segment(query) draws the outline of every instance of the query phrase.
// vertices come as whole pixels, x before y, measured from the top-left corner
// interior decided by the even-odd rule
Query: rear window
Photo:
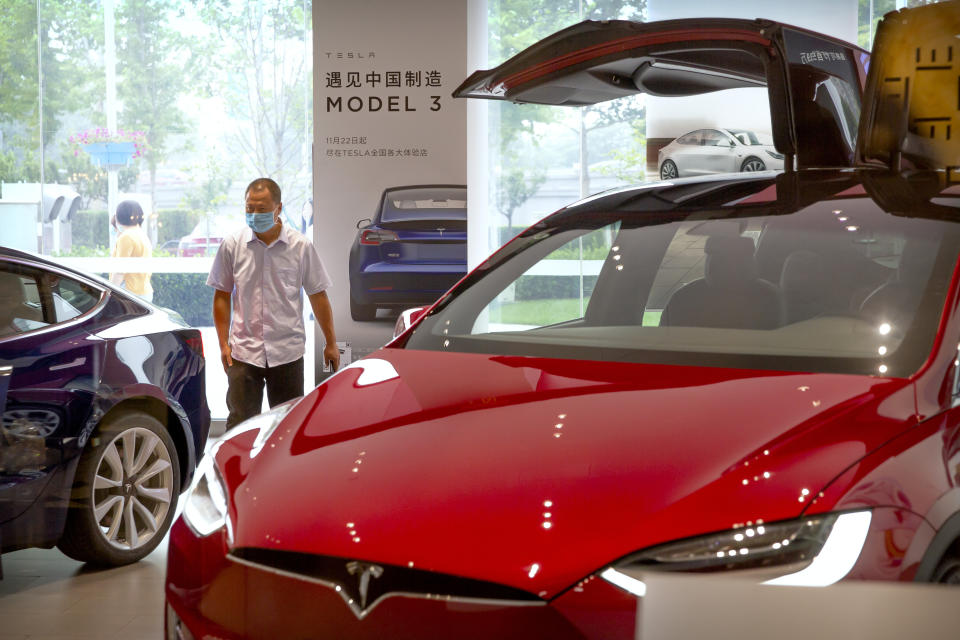
[[[438,187],[436,188],[421,188],[392,190],[385,192],[379,221],[386,222],[421,220],[466,220],[467,195],[466,188]]]

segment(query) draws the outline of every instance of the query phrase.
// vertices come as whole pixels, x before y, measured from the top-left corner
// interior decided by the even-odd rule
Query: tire
[[[373,321],[376,317],[377,307],[373,304],[363,304],[356,302],[352,295],[350,297],[350,308],[351,316],[354,321]]]
[[[131,411],[109,418],[98,426],[79,460],[63,535],[57,546],[70,558],[97,565],[117,566],[136,562],[150,553],[165,536],[174,518],[180,491],[180,472],[177,450],[169,433],[158,420],[144,413]]]
[[[936,583],[956,585],[960,585],[960,541],[949,548],[934,570],[931,578],[931,582]]]
[[[765,163],[757,157],[751,156],[744,160],[744,161],[741,165],[740,172],[756,171],[764,171],[766,168]]]
[[[665,160],[660,167],[660,176],[662,180],[674,179],[679,177],[677,165],[671,160]]]

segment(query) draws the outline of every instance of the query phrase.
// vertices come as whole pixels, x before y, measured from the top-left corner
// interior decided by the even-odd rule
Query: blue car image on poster
[[[384,190],[374,217],[357,222],[358,232],[351,248],[349,263],[351,318],[358,321],[375,320],[378,308],[401,308],[409,306],[431,304],[466,274],[467,258],[467,188],[463,185],[414,185],[392,187]]]

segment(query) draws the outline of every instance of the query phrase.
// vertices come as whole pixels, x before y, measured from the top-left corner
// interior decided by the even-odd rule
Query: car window
[[[470,332],[474,334],[522,330],[558,324],[583,318],[585,310],[588,305],[602,265],[610,252],[619,227],[618,222],[577,237],[554,250],[533,265],[491,301],[478,316]]]
[[[699,132],[694,132],[684,135],[677,139],[678,144],[691,145],[699,145],[700,141],[700,136]]]
[[[80,315],[93,308],[102,296],[101,291],[93,287],[65,277],[53,276],[48,278],[50,283],[51,293],[54,304],[55,317],[57,322],[64,322]]]
[[[749,146],[751,145],[772,144],[772,140],[769,135],[765,137],[771,141],[769,142],[761,142],[761,135],[753,131],[736,129],[727,129],[728,133],[736,138],[741,144]]]
[[[414,331],[406,346],[411,348],[585,359],[907,376],[917,369],[929,352],[960,246],[960,226],[945,221],[907,218],[888,214],[867,198],[821,202],[794,213],[724,219],[720,211],[705,221],[703,211],[667,216],[619,212],[562,213],[526,232],[471,276],[472,284],[444,300]],[[580,243],[596,248],[576,263],[561,268],[562,256],[579,256]]]
[[[45,315],[39,292],[38,281],[38,272],[11,263],[0,263],[0,339],[46,326],[50,323]]]
[[[31,331],[73,319],[93,309],[101,299],[103,292],[99,289],[53,272],[46,272],[26,265],[5,262],[0,264],[0,338]]]
[[[729,146],[729,142],[728,138],[718,131],[712,130],[704,130],[702,137],[702,145],[707,146]]]

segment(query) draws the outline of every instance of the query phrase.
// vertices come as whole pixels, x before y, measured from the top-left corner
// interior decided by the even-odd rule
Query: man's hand
[[[220,290],[215,290],[213,300],[213,318],[220,347],[222,364],[225,372],[233,365],[231,348],[229,343],[229,339],[231,311],[231,293]]]
[[[308,295],[312,310],[324,336],[325,345],[323,353],[323,364],[332,363],[332,370],[339,370],[340,360],[333,323],[333,314],[329,299],[325,291]]]
[[[340,359],[339,349],[335,343],[333,344],[328,343],[324,348],[323,354],[324,360],[324,365],[331,363],[332,367],[332,371],[336,371],[339,369]]]
[[[232,355],[232,351],[228,342],[227,344],[221,345],[221,360],[225,373],[229,367],[233,365]]]

